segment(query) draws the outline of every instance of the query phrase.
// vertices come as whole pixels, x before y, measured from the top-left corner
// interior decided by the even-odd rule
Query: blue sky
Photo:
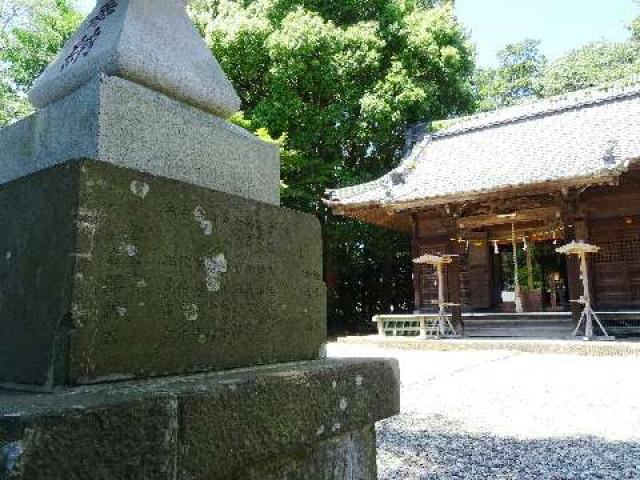
[[[478,62],[481,66],[494,66],[496,54],[504,45],[528,38],[540,39],[542,51],[551,60],[588,42],[603,39],[613,41],[623,40],[629,35],[625,27],[636,15],[640,14],[640,5],[631,0],[456,0],[456,8],[459,19],[471,32],[471,38],[477,44]]]
[[[471,33],[472,40],[477,44],[478,62],[480,66],[493,66],[496,62],[496,53],[508,43],[516,42],[526,38],[541,39],[543,52],[549,59],[553,59],[590,41],[605,40],[615,41],[624,39],[629,35],[625,27],[640,11],[640,5],[631,0],[456,0],[456,8],[459,18]],[[76,0],[79,7],[88,12],[95,3],[95,0]]]
[[[95,0],[74,0],[74,2],[79,9],[86,13],[95,5]]]

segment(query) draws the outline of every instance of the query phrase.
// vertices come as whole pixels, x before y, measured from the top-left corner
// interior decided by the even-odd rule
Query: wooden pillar
[[[460,268],[461,256],[453,257],[453,262],[447,266],[447,277],[449,300],[447,300],[451,303],[461,304],[461,270]],[[452,323],[456,332],[462,336],[464,332],[464,326],[462,318],[462,310],[461,306],[456,306],[451,308],[451,313]],[[449,253],[453,255],[461,255],[461,249],[457,240],[451,240],[449,244]],[[450,238],[457,238],[457,230],[455,231],[456,234]]]
[[[421,301],[420,265],[414,263],[412,267],[413,277],[414,299],[414,313],[418,312],[422,309]],[[412,217],[413,228],[412,235],[412,258],[416,258],[421,255],[420,248],[419,231],[417,214],[413,214]]]
[[[586,233],[584,225],[584,221],[578,214],[576,205],[577,203],[577,196],[574,191],[569,191],[563,194],[563,200],[561,208],[561,212],[564,226],[565,238],[565,244],[575,240],[588,240],[583,237]],[[567,258],[567,272],[568,294],[569,300],[577,300],[582,294],[582,283],[580,277],[580,267],[579,260],[576,256],[570,255]],[[582,306],[574,302],[570,303],[572,318],[575,322],[579,321],[582,310]]]
[[[502,296],[502,286],[503,274],[502,269],[501,258],[499,253],[495,254],[495,246],[492,245],[490,248],[492,249],[492,256],[493,284],[493,296],[492,305],[494,307],[501,307],[503,303]]]
[[[515,225],[516,224],[512,223],[512,234],[511,238],[512,244],[512,253],[514,272],[514,285],[515,305],[515,309],[516,313],[523,313],[522,294],[519,281],[518,254],[517,242],[515,234]]]
[[[450,307],[452,326],[461,337],[464,333],[464,326],[462,318],[461,283],[461,254],[464,253],[460,245],[457,240],[459,236],[458,219],[454,216],[450,216],[446,229],[450,240],[447,245],[447,253],[454,256],[451,263],[447,266],[447,289],[448,297],[447,302],[461,305]]]
[[[585,214],[584,215],[576,216],[575,223],[575,232],[576,240],[587,242],[589,241],[588,222]],[[580,284],[581,286],[580,291],[580,295],[585,294],[590,297],[592,304],[594,304],[594,294],[591,282],[584,283],[580,273],[581,269],[580,264],[581,262],[578,258],[577,263]],[[586,271],[590,271],[592,276],[594,274],[592,266],[593,256],[589,254],[589,257],[585,259],[586,265]],[[584,285],[589,286],[589,292],[584,292]]]
[[[526,259],[528,287],[529,292],[534,290],[533,267],[531,244],[529,244],[526,251]]]

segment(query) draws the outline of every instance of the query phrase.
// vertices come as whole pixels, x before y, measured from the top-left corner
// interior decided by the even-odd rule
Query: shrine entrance
[[[513,245],[493,245],[492,271],[494,275],[493,284],[493,306],[497,311],[506,312],[516,312],[516,274],[518,282],[522,312],[561,312],[570,310],[568,290],[567,267],[566,257],[557,253],[556,249],[559,245],[558,241],[547,240],[539,242],[529,241],[516,246],[516,252],[517,270],[514,261],[514,250]]]
[[[540,208],[504,214],[498,214],[461,218],[458,223],[458,241],[462,246],[460,262],[463,273],[461,277],[463,303],[472,311],[479,312],[521,313],[526,312],[560,312],[569,310],[567,262],[566,258],[556,252],[556,248],[564,243],[564,228],[557,208]]]
[[[557,249],[577,239],[600,247],[599,251],[588,257],[591,304],[611,335],[622,336],[640,331],[640,262],[638,255],[640,232],[640,216],[600,219],[585,206],[580,210],[563,204],[538,206],[534,205],[519,210],[511,208],[527,203],[521,198],[515,198],[510,203],[470,205],[460,209],[454,219],[442,220],[424,211],[415,215],[413,259],[426,255],[446,255],[452,258],[443,279],[446,303],[450,304],[450,314],[454,328],[467,336],[540,336],[546,338],[570,338],[584,308],[581,302],[584,295],[583,280],[577,259],[558,253]],[[436,314],[435,301],[439,296],[436,270],[430,265],[414,264],[415,314]],[[548,203],[556,197],[545,197]]]

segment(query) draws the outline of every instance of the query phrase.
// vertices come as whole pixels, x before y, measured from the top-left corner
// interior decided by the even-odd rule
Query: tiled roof
[[[640,158],[640,84],[623,87],[597,88],[453,120],[445,130],[423,136],[412,148],[397,168],[375,181],[350,187],[327,191],[327,200],[330,205],[346,207],[392,205],[397,209],[424,201],[435,203],[523,186],[566,181],[587,182],[624,172],[631,162]]]

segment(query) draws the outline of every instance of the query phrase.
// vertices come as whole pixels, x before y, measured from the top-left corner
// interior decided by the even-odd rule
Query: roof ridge
[[[621,82],[602,85],[528,102],[501,108],[464,117],[458,117],[459,122],[439,132],[432,133],[428,136],[432,140],[459,135],[474,131],[564,112],[575,109],[596,105],[640,95],[640,76]],[[508,115],[511,110],[513,114]]]

